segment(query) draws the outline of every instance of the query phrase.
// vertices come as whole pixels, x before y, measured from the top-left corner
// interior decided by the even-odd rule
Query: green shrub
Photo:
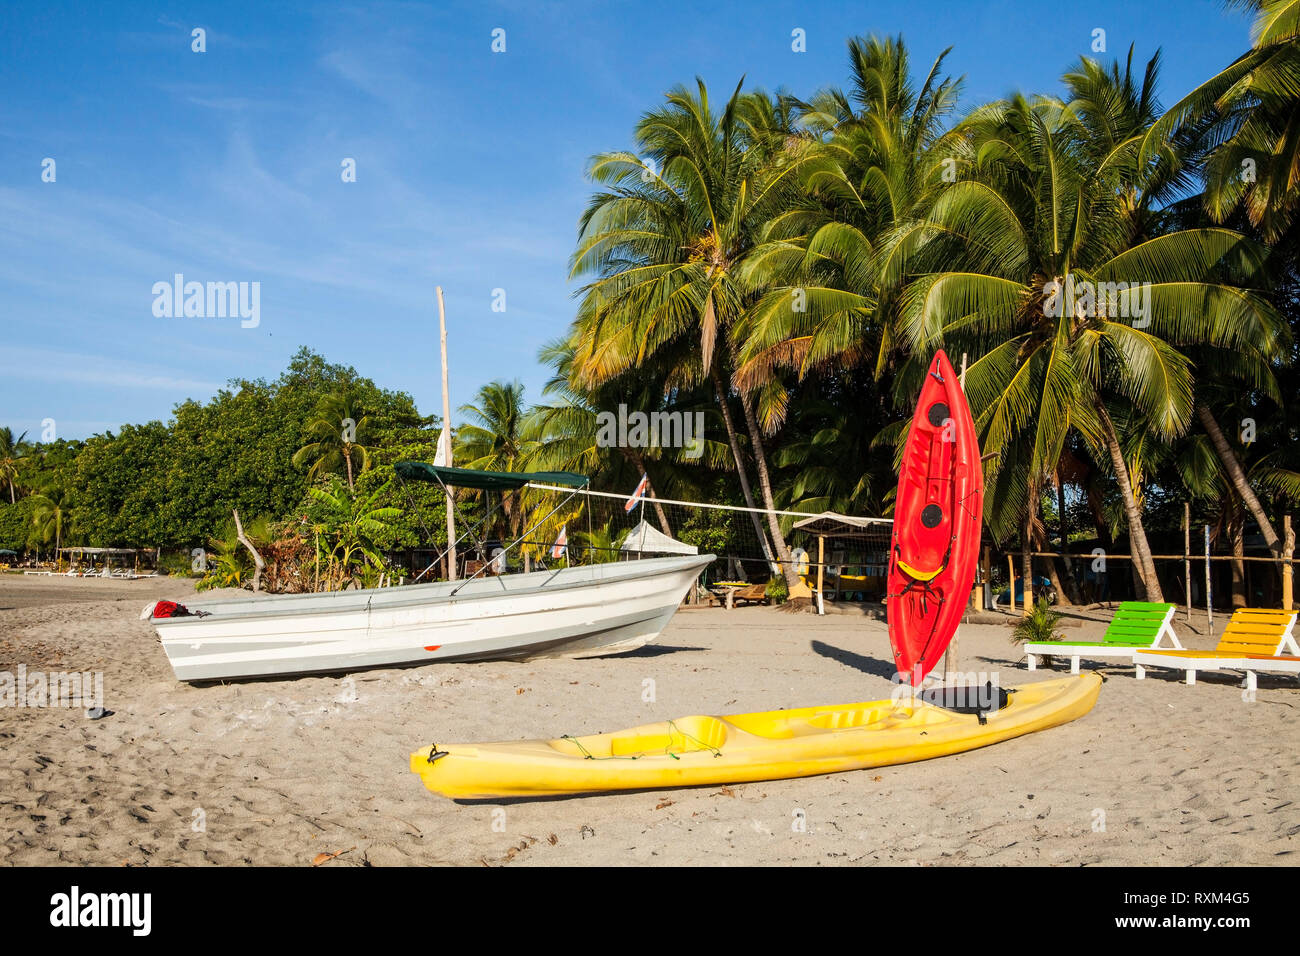
[[[765,595],[774,602],[778,604],[784,603],[788,597],[788,586],[783,576],[773,576],[769,580],[766,586]]]
[[[1029,613],[1018,621],[1013,630],[1012,641],[1019,644],[1034,642],[1048,642],[1061,640],[1062,635],[1054,630],[1063,615],[1049,607],[1046,599],[1040,597]]]

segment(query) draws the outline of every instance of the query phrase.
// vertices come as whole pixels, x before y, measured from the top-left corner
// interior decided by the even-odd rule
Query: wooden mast
[[[443,422],[443,430],[439,437],[440,451],[444,450],[441,446],[443,433],[446,437],[446,466],[452,466],[451,449],[451,431],[446,327],[444,298],[441,286],[436,286],[439,315],[441,355],[441,375]],[[448,580],[453,581],[457,580],[457,564],[455,518],[451,487],[447,486],[446,512],[447,528],[447,558]]]

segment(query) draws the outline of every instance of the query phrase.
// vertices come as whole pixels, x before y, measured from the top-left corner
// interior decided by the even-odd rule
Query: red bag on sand
[[[185,606],[172,601],[158,601],[155,605],[152,616],[155,618],[169,618],[187,616],[191,614]]]

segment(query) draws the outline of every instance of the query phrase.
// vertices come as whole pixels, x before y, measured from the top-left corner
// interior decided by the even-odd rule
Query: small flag
[[[647,475],[643,474],[642,478],[630,497],[625,504],[625,512],[631,512],[638,506],[648,490],[649,484]]]
[[[557,559],[567,552],[567,525],[561,527],[561,529],[555,543],[551,549],[551,557]]]
[[[435,457],[433,464],[436,466],[452,466],[453,461],[451,445],[451,438],[448,429],[443,428],[439,436],[437,451]]]

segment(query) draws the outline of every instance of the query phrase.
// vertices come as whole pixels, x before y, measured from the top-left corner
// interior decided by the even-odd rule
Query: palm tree
[[[955,169],[956,144],[949,144],[943,126],[955,107],[962,80],[940,74],[947,50],[936,58],[918,89],[911,80],[909,55],[902,39],[872,37],[848,41],[852,86],[849,92],[833,89],[819,93],[801,107],[802,123],[814,136],[800,179],[801,193],[766,224],[763,242],[746,261],[744,277],[766,292],[736,327],[740,363],[736,378],[744,388],[772,382],[777,368],[794,369],[801,377],[818,368],[873,366],[877,377],[884,371],[891,348],[889,315],[901,281],[895,262],[882,256],[890,232],[925,208]]]
[[[1206,210],[1221,223],[1241,204],[1266,241],[1275,242],[1292,228],[1300,201],[1300,6],[1293,0],[1226,0],[1230,6],[1241,7],[1254,14],[1252,49],[1178,101],[1149,131],[1143,149],[1151,150],[1176,130],[1192,130],[1216,145],[1206,163],[1204,201]]]
[[[643,473],[650,478],[649,501],[665,534],[673,535],[673,530],[656,492],[675,498],[689,498],[698,492],[698,484],[691,476],[695,466],[713,469],[725,468],[728,446],[698,434],[699,447],[668,448],[655,443],[646,448],[610,447],[601,444],[600,416],[622,405],[645,412],[674,412],[684,415],[704,414],[705,397],[702,390],[675,389],[667,398],[655,368],[640,367],[599,385],[585,385],[574,380],[574,345],[567,337],[543,347],[538,359],[557,370],[542,390],[551,401],[530,410],[523,430],[533,440],[534,450],[526,459],[529,469],[572,471],[599,478],[603,486],[620,490],[632,489]]]
[[[1215,222],[1224,223],[1242,212],[1266,242],[1279,242],[1293,233],[1300,196],[1300,6],[1293,0],[1227,0],[1228,4],[1254,13],[1252,49],[1181,99],[1152,126],[1144,139],[1144,155],[1173,134],[1198,143],[1205,150],[1203,208]],[[1284,544],[1261,504],[1237,456],[1209,405],[1198,397],[1195,412],[1223,466],[1234,493],[1256,521],[1271,551],[1280,556]],[[1254,379],[1272,378],[1266,369],[1252,370]],[[1281,243],[1286,250],[1294,250],[1294,240]],[[1239,366],[1231,355],[1222,357]]]
[[[966,383],[987,450],[1003,450],[998,469],[1019,472],[1011,485],[1028,490],[1020,499],[1024,573],[1032,574],[1028,555],[1044,480],[1056,469],[1068,431],[1074,429],[1109,460],[1122,499],[1134,561],[1149,601],[1162,599],[1118,416],[1167,441],[1186,430],[1193,411],[1191,362],[1174,346],[1200,343],[1277,358],[1286,330],[1266,298],[1244,287],[1257,278],[1264,252],[1240,233],[1222,228],[1165,230],[1155,209],[1180,184],[1181,167],[1171,142],[1160,144],[1151,160],[1141,159],[1141,145],[1160,110],[1154,94],[1159,58],[1151,59],[1139,81],[1130,62],[1107,69],[1086,58],[1065,78],[1069,100],[1013,98],[977,109],[959,127],[966,149],[962,174],[907,231],[917,248],[906,257],[915,277],[902,296],[898,328],[916,355],[923,357],[943,342],[975,356]],[[989,494],[995,517],[1005,496]]]
[[[56,560],[64,540],[74,524],[74,518],[72,510],[72,496],[62,488],[56,485],[49,485],[36,494],[32,496],[32,520],[36,540],[44,545],[54,541]]]
[[[15,483],[18,477],[20,460],[24,458],[26,451],[25,439],[27,432],[22,433],[15,441],[11,428],[6,426],[0,428],[0,480],[7,482],[11,504],[15,504]]]
[[[793,189],[803,153],[778,127],[789,119],[784,103],[759,94],[741,95],[742,80],[720,112],[713,108],[702,79],[694,92],[679,86],[669,92],[666,104],[648,112],[635,128],[638,153],[618,152],[595,156],[588,176],[606,188],[592,197],[582,220],[571,274],[596,278],[584,288],[575,327],[577,347],[576,376],[579,383],[599,385],[662,354],[675,356],[664,385],[670,388],[712,384],[746,503],[754,505],[731,406],[730,377],[734,362],[728,331],[747,307],[749,292],[738,282],[738,270],[756,242],[760,227],[780,208]],[[770,478],[752,396],[742,389],[738,398],[778,560],[792,585],[797,581],[774,509]],[[758,537],[766,540],[755,515]]]
[[[470,469],[507,472],[524,470],[526,458],[536,449],[536,442],[525,433],[526,410],[523,384],[516,381],[507,383],[496,381],[480,387],[474,403],[461,406],[460,413],[471,418],[471,423],[461,425],[456,435],[459,454],[465,459],[464,466]],[[519,493],[512,491],[503,494],[501,503],[507,530],[512,536],[518,533],[522,516]]]
[[[840,387],[829,394],[801,393],[786,429],[787,438],[774,459],[788,477],[778,492],[777,501],[784,509],[814,514],[827,511],[851,514],[880,514],[886,497],[896,480],[889,452],[880,453],[880,436],[873,416],[865,415],[860,401],[866,389],[848,380],[836,383]]]
[[[309,463],[308,480],[314,481],[323,474],[336,474],[341,471],[345,474],[349,492],[354,492],[354,475],[370,468],[370,450],[359,440],[371,423],[370,415],[360,406],[358,397],[348,388],[324,395],[305,426],[306,434],[316,440],[301,447],[292,457],[294,466],[301,467]]]

